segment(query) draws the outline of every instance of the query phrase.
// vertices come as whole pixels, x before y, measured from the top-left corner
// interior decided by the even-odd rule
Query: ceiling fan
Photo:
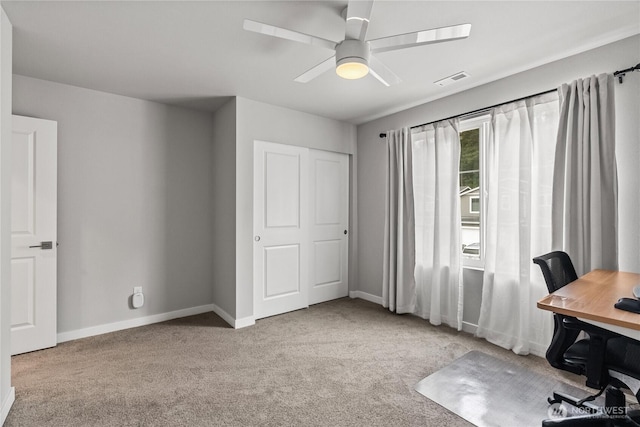
[[[245,30],[325,48],[332,50],[335,54],[297,77],[296,82],[306,83],[327,71],[335,67],[337,75],[346,79],[356,79],[364,77],[369,73],[386,86],[399,83],[401,79],[375,56],[376,53],[456,40],[468,37],[471,29],[471,24],[466,23],[452,26],[430,29],[371,40],[365,40],[374,0],[350,0],[347,7],[343,10],[342,15],[346,21],[345,40],[337,42],[287,29],[246,19],[243,25]]]

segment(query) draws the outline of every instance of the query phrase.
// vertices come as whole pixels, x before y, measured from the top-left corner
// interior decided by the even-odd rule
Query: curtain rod
[[[529,98],[542,95],[556,91],[558,89],[551,89],[546,91],[512,100],[499,103],[492,106],[474,110],[466,113],[459,114],[443,119],[433,121],[409,127],[412,129],[443,121],[449,120],[454,118],[466,116],[489,110],[496,107],[506,104],[523,100]],[[618,77],[620,84],[624,83],[622,79],[626,73],[636,71],[640,71],[640,63],[635,66],[622,70],[613,72],[613,75]],[[379,134],[379,138],[386,138],[386,132],[385,132]]]
[[[614,72],[613,75],[618,77],[619,83],[622,84],[623,82],[623,78],[627,72],[640,71],[640,63],[633,67],[630,67],[626,69]]]
[[[487,111],[491,109],[502,105],[527,99],[533,97],[555,92],[558,89],[551,89],[542,92],[508,101],[503,102],[487,107],[485,107],[468,112],[437,120],[417,125],[411,126],[410,129],[416,128],[429,125],[437,122],[449,120],[455,118],[472,115],[480,112]],[[380,133],[379,136],[381,138],[385,138],[387,133]]]

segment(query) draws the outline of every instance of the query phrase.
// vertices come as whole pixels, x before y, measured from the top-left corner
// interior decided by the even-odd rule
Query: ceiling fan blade
[[[374,56],[371,56],[369,62],[369,73],[387,87],[400,83],[401,79],[382,62]]]
[[[350,0],[347,7],[346,18],[346,28],[345,39],[356,39],[364,41],[366,36],[370,17],[373,5],[373,0]]]
[[[333,50],[335,50],[336,42],[294,31],[246,19],[245,18],[243,25],[245,30],[294,41],[306,44],[323,47]]]
[[[327,71],[335,68],[335,56],[333,56],[318,64],[296,78],[294,81],[301,83],[306,83],[322,74]]]
[[[471,28],[471,24],[460,24],[457,25],[432,29],[399,35],[372,40],[370,42],[371,52],[376,53],[424,45],[456,40],[465,38],[469,36]]]

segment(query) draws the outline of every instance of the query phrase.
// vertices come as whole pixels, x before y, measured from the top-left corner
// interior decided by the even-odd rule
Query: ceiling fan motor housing
[[[370,55],[370,51],[369,42],[365,42],[360,40],[348,39],[343,41],[336,46],[336,66],[349,62],[356,62],[363,63],[368,66]]]

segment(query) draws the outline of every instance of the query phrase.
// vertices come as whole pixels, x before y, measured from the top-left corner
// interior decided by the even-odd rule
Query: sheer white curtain
[[[560,123],[558,133],[554,174],[553,221],[553,247],[569,253],[578,274],[582,275],[596,268],[618,269],[617,232],[617,178],[615,152],[614,77],[608,73],[563,84],[558,90],[560,94]]]
[[[415,272],[417,301],[416,314],[430,321],[434,325],[445,323],[460,330],[462,326],[462,313],[463,301],[460,233],[461,226],[459,200],[459,173],[460,145],[457,119],[430,124],[412,135],[416,241],[416,267]]]
[[[387,132],[387,156],[386,179],[384,247],[383,264],[383,307],[387,307],[392,311],[399,313],[413,313],[415,309],[415,281],[414,277],[415,257],[415,237],[414,206],[412,176],[412,163],[411,134],[408,128]]]
[[[551,251],[551,219],[552,183],[556,136],[558,125],[558,95],[553,93],[511,103],[495,108],[492,112],[491,132],[487,156],[488,177],[486,250],[482,300],[477,335],[518,354],[527,354],[532,351],[543,355],[551,339],[552,319],[548,313],[536,308],[536,301],[548,293],[542,275],[536,270],[531,258]]]

